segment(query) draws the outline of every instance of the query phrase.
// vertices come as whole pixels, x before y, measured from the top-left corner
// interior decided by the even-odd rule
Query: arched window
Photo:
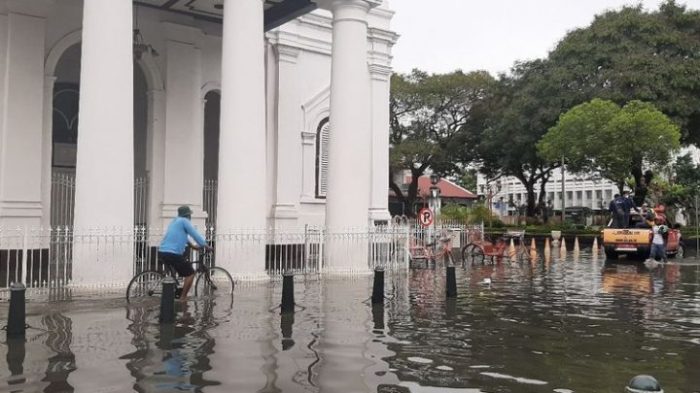
[[[328,152],[330,128],[329,118],[325,118],[320,123],[317,130],[316,147],[316,198],[325,198],[326,196],[328,184]]]

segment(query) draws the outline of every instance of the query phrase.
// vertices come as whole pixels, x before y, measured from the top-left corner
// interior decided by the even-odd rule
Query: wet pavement
[[[503,263],[470,266],[457,270],[459,298],[445,300],[444,268],[419,268],[386,275],[387,300],[384,307],[372,307],[363,302],[371,295],[372,277],[305,279],[296,280],[296,302],[301,306],[293,316],[281,316],[276,308],[281,298],[281,282],[237,287],[234,297],[195,301],[180,307],[175,325],[158,325],[158,302],[129,305],[122,299],[75,300],[70,302],[28,303],[27,340],[1,340],[0,358],[8,367],[0,366],[0,392],[316,392],[343,393],[364,392],[465,393],[488,392],[621,392],[632,375],[651,374],[660,380],[666,392],[700,393],[700,265],[694,260],[675,261],[652,271],[633,263],[611,263],[585,252],[531,264]],[[8,310],[5,305],[0,311],[3,325]]]

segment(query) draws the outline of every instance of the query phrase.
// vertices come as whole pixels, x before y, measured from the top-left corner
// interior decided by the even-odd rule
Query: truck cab
[[[625,255],[644,259],[649,256],[653,234],[652,229],[646,228],[614,228],[608,227],[602,230],[603,246],[607,259],[616,259],[621,255]],[[669,229],[666,247],[667,255],[671,257],[675,256],[680,253],[682,255],[683,250],[680,246],[680,229]]]

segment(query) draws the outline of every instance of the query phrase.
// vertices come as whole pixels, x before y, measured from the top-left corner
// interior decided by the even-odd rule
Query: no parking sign
[[[428,208],[423,208],[419,211],[418,216],[418,217],[420,224],[424,227],[428,227],[432,225],[434,220],[434,214],[432,210]]]

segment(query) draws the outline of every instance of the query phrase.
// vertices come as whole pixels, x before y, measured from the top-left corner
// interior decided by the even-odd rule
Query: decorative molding
[[[279,62],[284,62],[294,64],[296,64],[299,55],[301,51],[300,48],[284,44],[274,44],[273,47],[277,54]]]
[[[302,145],[308,146],[312,146],[316,144],[315,143],[317,135],[315,132],[302,131],[301,133],[302,141]]]
[[[390,66],[379,64],[369,64],[368,66],[371,78],[378,81],[388,81],[393,73],[393,68]]]
[[[30,1],[26,0],[9,0],[6,2],[7,10],[12,13],[35,17],[44,18],[48,17],[52,10],[53,5],[55,4],[55,0],[34,0]]]
[[[331,93],[330,85],[319,92],[306,102],[302,104],[303,118],[302,130],[313,130],[314,136],[316,133],[318,125],[324,118],[329,117],[330,111],[330,91]]]
[[[201,90],[201,99],[204,100],[206,96],[209,92],[214,91],[221,93],[221,85],[220,81],[207,81],[202,85]]]

